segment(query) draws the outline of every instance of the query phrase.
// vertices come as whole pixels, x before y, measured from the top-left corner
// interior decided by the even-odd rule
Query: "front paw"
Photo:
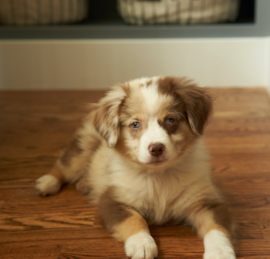
[[[203,258],[206,259],[236,259],[235,253],[231,250],[227,251],[224,249],[219,248],[221,249],[216,249],[209,252],[207,252],[205,253]]]
[[[234,252],[233,247],[230,241],[226,235],[226,234],[218,230],[214,229],[213,229],[205,235],[204,241],[205,249],[204,259],[235,259],[236,257]]]
[[[145,231],[142,231],[137,234],[130,236],[125,243],[125,248],[126,254],[127,256],[132,258],[133,259],[152,259],[158,256],[158,250],[155,242],[151,235]]]
[[[61,186],[61,184],[57,178],[51,175],[44,175],[36,180],[36,183],[35,188],[37,191],[41,196],[52,195],[56,193],[60,190]]]

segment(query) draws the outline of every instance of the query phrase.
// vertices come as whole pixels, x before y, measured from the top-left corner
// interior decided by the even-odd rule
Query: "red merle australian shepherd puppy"
[[[199,236],[203,239],[205,248],[204,259],[231,259],[235,258],[232,242],[233,227],[222,197],[211,181],[210,168],[208,162],[208,156],[201,138],[205,124],[212,110],[212,99],[205,88],[201,88],[183,78],[163,77],[154,77],[138,79],[114,86],[97,104],[92,104],[90,113],[87,117],[82,128],[77,131],[73,140],[50,172],[37,180],[36,188],[42,196],[56,194],[64,183],[77,183],[78,187],[85,185],[89,186],[91,200],[97,205],[99,214],[104,224],[113,237],[125,244],[125,251],[127,256],[133,258],[153,258],[158,256],[158,248],[148,229],[148,224],[162,224],[171,220],[177,222],[185,220],[197,230]]]

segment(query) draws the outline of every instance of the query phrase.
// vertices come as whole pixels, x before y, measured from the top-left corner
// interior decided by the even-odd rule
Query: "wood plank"
[[[0,188],[2,189],[6,189],[6,187],[11,188],[23,188],[33,186],[36,179],[41,176],[47,173],[51,169],[53,165],[56,160],[56,157],[51,157],[46,161],[42,161],[42,159],[33,162],[34,163],[29,163],[24,160],[25,161],[20,161],[20,159],[13,164],[11,159],[9,162],[9,168],[4,168],[0,166],[1,173],[0,176]]]
[[[3,190],[1,189],[20,188],[24,188],[28,187],[28,189],[30,188],[34,189],[34,183],[35,183],[33,179],[29,179],[23,178],[25,179],[20,179],[2,180],[0,182],[0,189]],[[4,193],[2,193],[2,198],[4,195]],[[15,175],[11,176],[14,177],[14,176]]]
[[[28,201],[8,201],[3,204],[1,209],[1,213],[15,215],[13,214],[28,215],[30,211],[32,215],[33,214],[56,213],[77,212],[87,212],[92,209],[96,209],[94,205],[87,203],[85,196],[80,196],[83,198],[73,200],[73,201],[65,199],[54,199],[52,195],[51,197],[47,197],[43,199],[39,199]]]
[[[237,177],[239,176],[244,177],[248,177],[252,176],[260,178],[260,174],[269,173],[270,171],[270,163],[269,154],[260,154],[254,153],[252,154],[212,154],[211,162],[213,170],[214,175],[222,176],[223,175],[227,177],[233,176]]]
[[[248,195],[251,193],[255,195],[259,195],[261,194],[265,195],[269,194],[269,182],[262,183],[252,184],[252,181],[256,182],[256,179],[251,179],[249,182],[247,179],[243,179],[237,180],[231,178],[231,182],[223,182],[221,181],[216,184],[224,195],[226,199],[227,195]],[[237,183],[240,184],[238,188],[235,187]],[[226,177],[222,177],[223,180]]]
[[[241,210],[237,209],[231,209],[232,213],[231,213],[234,219],[239,222],[247,222],[245,221],[252,222],[250,221],[257,222],[269,222],[270,209],[266,208],[268,209],[245,209]]]
[[[0,201],[0,211],[2,206],[5,202],[5,201],[0,200]]]
[[[75,188],[75,185],[65,185],[61,188],[60,192],[52,196],[50,196],[42,197],[37,194],[35,189],[34,186],[35,181],[34,180],[24,181],[20,179],[21,180],[14,180],[13,179],[12,184],[8,181],[0,181],[0,196],[0,200],[11,201],[17,201],[19,202],[23,200],[26,201],[30,200],[37,201],[52,200],[50,199],[56,200],[60,199],[61,200],[63,199],[68,200],[71,202],[77,202],[77,200],[80,200],[88,204],[88,198],[87,196],[83,196],[78,194]],[[9,183],[11,185],[9,186],[5,188],[3,183],[3,187],[1,183],[5,182],[8,186]],[[23,187],[24,183],[27,186],[29,182],[29,187]]]
[[[241,116],[241,118],[232,120],[233,119],[228,118],[224,118],[212,120],[208,125],[205,131],[205,136],[211,135],[217,137],[221,136],[221,134],[224,135],[229,135],[237,137],[244,136],[248,136],[256,134],[269,134],[270,132],[269,126],[270,127],[269,117],[267,118],[264,117],[260,119],[260,120],[256,118],[256,120],[252,119],[246,119]]]
[[[245,209],[267,209],[269,208],[270,210],[270,196],[268,195],[255,195],[252,194],[248,195],[228,195],[227,194],[226,199],[232,209],[240,209],[238,210]]]
[[[248,258],[251,256],[258,258],[255,256],[260,256],[262,257],[269,258],[270,252],[269,240],[260,240],[256,242],[255,240],[251,239],[250,240],[246,239],[247,240],[241,240],[236,246],[236,250],[237,258]]]
[[[118,242],[113,239],[105,239],[100,240],[95,240],[87,245],[75,244],[77,245],[64,245],[59,258],[69,258],[73,256],[77,258],[86,258],[87,256],[97,258],[99,257],[104,258],[127,258],[124,253],[123,244]],[[185,258],[202,258],[203,252],[203,242],[199,239],[195,237],[191,241],[190,239],[172,238],[161,238],[157,237],[155,240],[157,244],[159,250],[159,254],[158,258],[178,258],[176,257]]]
[[[5,214],[1,213],[0,218],[0,230],[15,230],[38,229],[43,229],[47,228],[51,229],[62,228],[73,228],[77,227],[82,228],[86,226],[94,226],[95,212],[94,210],[90,210],[86,212],[64,213],[59,213],[55,212],[51,213],[42,213],[42,215],[38,214],[29,214],[23,215],[19,214],[15,215]]]
[[[3,159],[0,166],[5,167],[5,161],[12,161],[13,158],[26,159],[34,159],[41,160],[43,157],[58,156],[61,150],[68,144],[77,128],[81,125],[81,120],[78,120],[65,122],[61,121],[51,121],[29,122],[28,121],[20,122],[20,128],[17,127],[17,122],[6,122],[4,126],[0,130],[1,136],[0,157]],[[47,142],[43,140],[47,138]]]
[[[207,149],[209,150],[210,154],[228,154],[226,153],[234,154],[241,154],[252,153],[250,154],[259,153],[265,153],[269,154],[269,152],[268,145],[266,144],[229,144],[221,145],[223,144],[219,144],[215,145],[207,145]]]
[[[207,147],[213,145],[240,145],[248,145],[265,144],[270,142],[270,135],[266,133],[264,134],[260,133],[256,134],[256,133],[248,135],[246,134],[240,134],[239,136],[235,136],[231,134],[225,134],[227,133],[222,134],[220,133],[221,138],[215,134],[214,135],[209,133],[210,134],[205,135],[204,137],[204,141]]]
[[[238,243],[241,240],[248,239],[252,239],[259,240],[264,238],[260,227],[260,224],[252,222],[237,222],[236,227],[236,231]]]
[[[34,246],[4,247],[0,247],[0,249],[1,259],[19,259],[17,258],[26,259],[31,259],[29,258],[38,259],[49,259],[47,258],[53,259],[57,259],[61,248],[60,246],[53,246],[43,245],[41,246]]]
[[[41,246],[45,243],[48,245],[72,245],[76,243],[88,245],[94,239],[109,239],[111,238],[107,231],[103,228],[99,229],[96,229],[90,226],[86,226],[82,228],[74,228],[40,229],[35,229],[20,231],[22,230],[15,230],[11,231],[3,230],[1,231],[0,240],[0,247],[19,246]]]
[[[64,245],[59,256],[59,259],[76,258],[80,259],[81,258],[115,258],[119,259],[123,258],[127,258],[124,252],[123,245],[123,244],[118,242],[115,240],[111,238],[107,239],[103,238],[104,239],[96,239],[92,240],[87,244],[76,244]]]
[[[270,219],[266,222],[261,221],[260,224],[260,228],[263,238],[263,239],[270,240]]]

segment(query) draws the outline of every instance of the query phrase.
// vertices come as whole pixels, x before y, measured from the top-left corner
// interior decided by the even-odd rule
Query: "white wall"
[[[162,75],[187,76],[194,79],[201,85],[216,86],[238,86],[251,87],[262,86],[270,88],[270,38],[225,38],[223,39],[167,39],[117,40],[62,40],[0,41],[0,89],[97,89],[106,88],[118,82],[129,80],[136,77]]]
[[[267,52],[268,50],[267,57],[268,57],[267,60],[267,69],[266,73],[267,77],[266,76],[267,80],[267,84],[266,88],[267,88],[269,95],[270,93],[270,36],[268,39],[268,45]]]

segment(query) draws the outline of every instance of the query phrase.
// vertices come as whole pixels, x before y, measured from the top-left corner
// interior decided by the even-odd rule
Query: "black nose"
[[[153,156],[159,157],[157,156],[159,156],[164,152],[165,148],[165,146],[161,143],[154,143],[150,145],[149,145],[148,149],[150,154]]]

